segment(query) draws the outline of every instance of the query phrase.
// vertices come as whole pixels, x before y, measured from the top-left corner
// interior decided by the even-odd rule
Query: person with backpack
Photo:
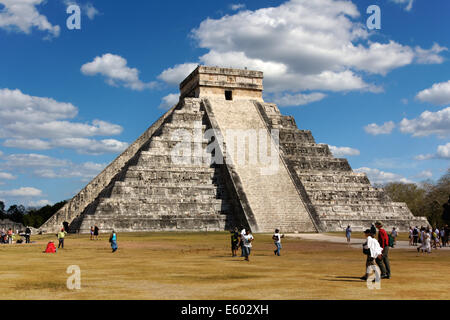
[[[276,229],[274,234],[272,238],[276,247],[276,250],[274,250],[274,254],[278,256],[280,256],[280,252],[282,248],[281,241],[282,238],[284,238],[284,235],[280,234],[280,230],[278,229]]]
[[[367,255],[366,264],[366,273],[363,277],[359,278],[364,281],[367,281],[369,274],[369,268],[375,266],[376,266],[376,259],[379,258],[381,259],[382,253],[382,249],[379,244],[378,241],[373,238],[372,237],[372,231],[368,228],[364,233],[366,237],[367,241],[363,244],[363,254]]]
[[[376,262],[382,273],[381,278],[384,279],[390,279],[391,275],[389,256],[389,238],[386,231],[383,229],[383,225],[379,220],[375,225],[378,230],[378,241],[380,245],[380,246],[383,250],[382,256],[377,258]]]

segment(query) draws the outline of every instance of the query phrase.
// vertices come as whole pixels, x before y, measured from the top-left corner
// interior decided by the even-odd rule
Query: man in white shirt
[[[251,233],[251,232],[247,230],[246,233],[247,234],[243,236],[243,251],[245,259],[245,261],[249,261],[249,257],[251,253],[252,245],[253,240],[254,242],[254,238]]]
[[[274,254],[278,256],[280,256],[280,252],[282,248],[281,241],[282,238],[284,238],[284,235],[280,234],[280,230],[278,229],[276,229],[274,234],[272,238],[274,241],[275,247],[276,245],[276,250],[274,250]]]
[[[370,270],[377,268],[377,272],[381,275],[379,268],[378,268],[375,260],[378,258],[381,259],[383,251],[379,243],[376,239],[372,238],[370,228],[364,232],[367,240],[363,245],[363,253],[367,255],[366,266],[366,274],[360,280],[367,281],[369,274]]]

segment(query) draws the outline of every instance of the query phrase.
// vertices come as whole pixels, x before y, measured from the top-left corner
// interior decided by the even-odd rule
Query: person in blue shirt
[[[113,230],[109,240],[110,244],[111,242],[112,253],[114,253],[118,250],[117,239],[117,235],[114,230]]]
[[[346,230],[346,234],[347,242],[348,243],[350,244],[351,240],[351,236],[352,232],[351,226],[348,226]]]

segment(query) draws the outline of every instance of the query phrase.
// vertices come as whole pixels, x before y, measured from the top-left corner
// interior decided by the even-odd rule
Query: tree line
[[[44,207],[40,208],[26,208],[22,205],[12,205],[6,210],[4,202],[0,201],[0,220],[8,219],[14,222],[23,224],[25,226],[30,226],[36,228],[40,227],[51,217],[65,205],[68,201],[63,201],[56,204],[52,206],[48,205]]]
[[[413,215],[426,217],[432,226],[441,226],[446,224],[450,224],[450,168],[437,182],[427,181],[418,184],[410,183],[390,183],[381,186],[391,198],[394,202],[405,202],[413,214]]]

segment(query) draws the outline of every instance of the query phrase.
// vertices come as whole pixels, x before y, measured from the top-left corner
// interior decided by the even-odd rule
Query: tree
[[[0,220],[1,220],[5,219],[5,215],[6,213],[4,209],[5,209],[5,205],[3,201],[0,201]]]
[[[7,211],[6,215],[8,219],[9,219],[14,222],[19,223],[23,223],[23,218],[26,213],[26,210],[24,206],[22,205],[12,205]]]

